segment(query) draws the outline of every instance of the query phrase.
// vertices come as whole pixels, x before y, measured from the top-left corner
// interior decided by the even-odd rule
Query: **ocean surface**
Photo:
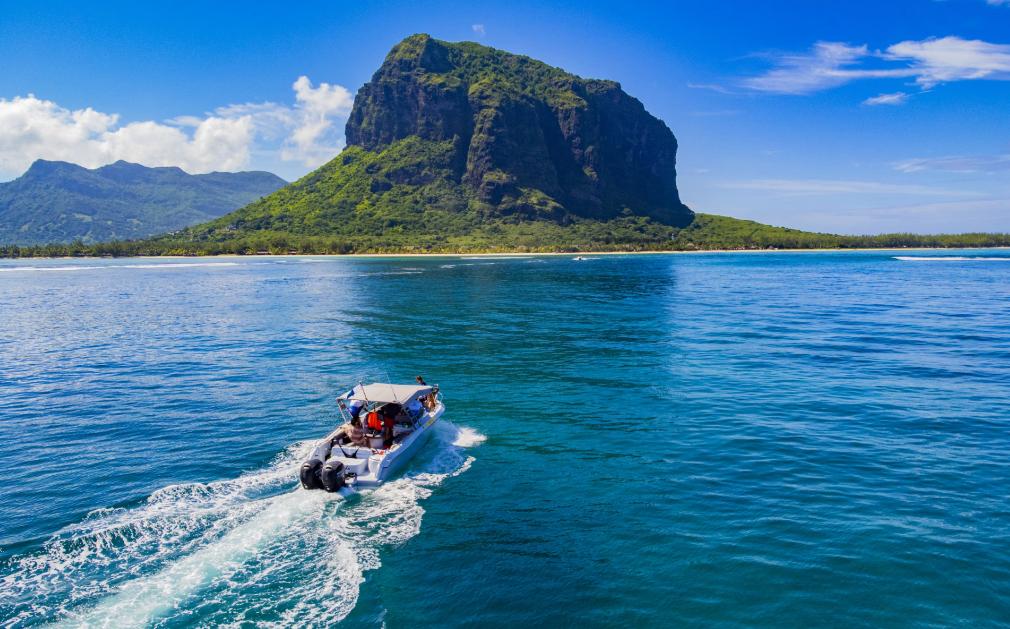
[[[906,251],[897,252],[771,253],[557,257],[328,258],[324,257],[0,261],[0,626],[186,626],[510,627],[699,626],[873,627],[1010,626],[1010,252]],[[400,478],[373,491],[341,496],[303,490],[296,484],[299,461],[337,421],[333,398],[359,379],[381,377],[410,383],[417,374],[442,387],[447,410],[438,433]]]

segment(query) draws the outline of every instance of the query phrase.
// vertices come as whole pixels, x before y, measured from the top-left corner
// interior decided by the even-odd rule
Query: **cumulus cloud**
[[[485,24],[473,24],[472,27],[473,32],[479,36],[482,37],[486,35]]]
[[[294,103],[290,105],[269,102],[226,105],[201,116],[184,115],[165,121],[138,121],[122,124],[120,115],[87,108],[72,110],[33,95],[0,100],[0,177],[7,178],[19,175],[36,159],[71,161],[92,168],[119,160],[125,160],[151,166],[178,166],[191,173],[240,170],[249,167],[254,155],[265,155],[279,161],[297,162],[306,167],[314,167],[335,156],[344,146],[343,129],[339,122],[348,117],[354,97],[342,86],[325,83],[314,86],[307,76],[301,76],[293,83]]]
[[[888,47],[882,51],[872,51],[865,45],[854,45],[838,42],[816,42],[809,52],[766,55],[772,59],[773,67],[762,74],[741,80],[742,86],[753,91],[784,94],[809,94],[863,79],[909,78],[924,90],[946,82],[983,79],[996,80],[1010,79],[1010,45],[998,44],[977,40],[969,40],[954,36],[914,41],[903,41]],[[893,102],[871,103],[866,104],[897,104]]]
[[[153,166],[179,166],[192,172],[206,172],[210,170],[236,170],[248,164],[252,130],[251,120],[245,116],[226,118],[211,116],[200,119],[189,134],[172,125],[148,121],[119,125],[119,115],[99,112],[91,108],[72,110],[60,106],[54,102],[28,95],[11,99],[0,98],[0,173],[19,174],[38,158],[71,161],[89,167],[95,167],[121,159]]]
[[[908,94],[904,92],[896,92],[894,93],[883,93],[876,96],[865,99],[862,104],[870,106],[886,105],[890,105],[894,106],[904,104],[908,98]]]
[[[314,88],[308,77],[300,76],[292,86],[296,95],[296,103],[293,113],[295,123],[287,144],[282,153],[282,160],[300,160],[307,166],[316,166],[335,155],[343,146],[342,132],[335,132],[334,118],[347,118],[353,104],[353,96],[345,87],[323,83]]]

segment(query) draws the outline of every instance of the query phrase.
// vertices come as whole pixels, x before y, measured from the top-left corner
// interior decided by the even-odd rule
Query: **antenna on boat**
[[[382,382],[387,384],[390,388],[390,395],[393,399],[394,403],[400,404],[396,391],[395,386],[390,378],[389,374],[387,370],[383,368],[378,370],[382,378]]]
[[[368,404],[370,404],[370,401],[369,401],[365,392],[365,385],[360,381],[359,380],[359,385],[362,390],[362,396],[364,399],[366,403],[366,409]]]

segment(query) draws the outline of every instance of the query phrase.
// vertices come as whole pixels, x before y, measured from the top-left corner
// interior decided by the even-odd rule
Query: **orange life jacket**
[[[367,423],[369,428],[376,431],[381,431],[383,428],[383,424],[378,413],[374,411],[368,413],[367,418]]]

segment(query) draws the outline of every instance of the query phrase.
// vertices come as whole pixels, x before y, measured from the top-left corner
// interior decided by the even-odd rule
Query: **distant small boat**
[[[321,489],[333,493],[346,486],[353,487],[377,486],[394,474],[413,456],[430,437],[434,426],[445,410],[437,385],[372,383],[359,385],[337,398],[338,406],[345,423],[322,440],[301,467],[300,482],[305,489]]]
[[[581,256],[577,256],[572,259],[575,261],[586,261],[590,258],[588,258]]]

